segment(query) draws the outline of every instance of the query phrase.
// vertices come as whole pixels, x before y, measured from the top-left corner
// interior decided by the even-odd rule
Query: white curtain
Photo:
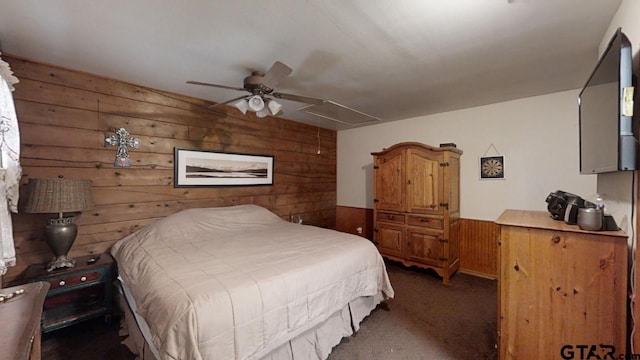
[[[0,59],[0,178],[0,274],[6,273],[6,266],[15,265],[15,250],[12,226],[11,212],[17,213],[19,190],[19,183],[21,175],[21,167],[19,162],[20,154],[20,144],[19,129],[12,95],[13,85],[19,81],[13,74],[8,63]]]

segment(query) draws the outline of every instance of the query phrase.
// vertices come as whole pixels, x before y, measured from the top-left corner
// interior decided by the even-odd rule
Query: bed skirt
[[[340,310],[336,312],[325,321],[306,331],[262,357],[263,360],[293,360],[297,359],[324,360],[329,356],[333,347],[339,344],[342,338],[350,336],[359,329],[359,325],[384,298],[381,292],[375,296],[361,297],[352,301]],[[124,314],[121,323],[120,336],[126,336],[122,342],[135,355],[137,360],[159,360],[157,350],[150,340],[148,342],[143,333],[149,333],[145,329],[146,325],[143,319],[134,315],[135,304],[130,304],[124,295],[122,286],[119,284],[117,293],[118,303]]]

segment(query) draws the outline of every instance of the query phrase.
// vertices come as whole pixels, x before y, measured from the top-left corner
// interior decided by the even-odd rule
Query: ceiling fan
[[[251,94],[242,96],[209,106],[210,109],[222,105],[232,103],[245,114],[247,110],[255,111],[258,117],[263,117],[269,114],[276,115],[280,113],[282,106],[270,98],[269,96],[280,99],[288,100],[310,104],[319,105],[323,104],[325,100],[311,97],[282,93],[274,91],[275,87],[286,77],[292,72],[292,69],[280,61],[276,61],[267,72],[253,71],[251,75],[245,78],[243,84],[243,88],[195,81],[186,81],[190,84],[201,85],[248,92]]]
[[[330,120],[349,125],[380,119],[339,104],[330,100],[284,93],[275,91],[275,87],[292,72],[292,68],[277,60],[267,72],[253,71],[250,76],[244,78],[243,87],[238,87],[194,81],[187,81],[188,84],[200,85],[247,92],[248,94],[209,106],[211,108],[231,103],[244,114],[249,110],[255,112],[258,117],[273,116],[281,114],[282,106],[272,98],[310,104],[298,110]]]

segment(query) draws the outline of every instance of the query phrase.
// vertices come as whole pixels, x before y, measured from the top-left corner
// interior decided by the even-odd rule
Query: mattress
[[[111,250],[117,262],[120,276],[135,302],[136,312],[148,326],[148,337],[155,348],[159,359],[259,359],[271,356],[285,345],[346,310],[348,314],[350,304],[358,299],[373,299],[377,302],[394,296],[382,258],[373,244],[364,238],[327,229],[289,223],[263,208],[253,204],[221,208],[188,209],[158,221],[119,241]]]

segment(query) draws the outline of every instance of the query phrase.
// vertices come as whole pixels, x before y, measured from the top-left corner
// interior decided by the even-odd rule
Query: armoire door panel
[[[421,213],[438,214],[442,214],[442,172],[440,164],[442,163],[442,155],[422,151],[415,149],[409,149],[407,152],[407,189],[408,211]]]
[[[441,241],[440,234],[436,233],[432,233],[421,230],[411,229],[411,228],[407,230],[406,258],[410,260],[433,265],[438,265],[447,260],[444,256],[443,242]]]
[[[403,151],[395,151],[376,158],[374,165],[374,181],[375,185],[374,200],[377,209],[396,211],[403,211],[405,207],[404,203],[405,193],[405,177],[403,169],[404,165],[403,160]]]
[[[404,231],[402,226],[389,224],[377,223],[374,232],[374,236],[375,242],[381,254],[395,256],[402,256],[404,249],[403,242],[404,244]]]

